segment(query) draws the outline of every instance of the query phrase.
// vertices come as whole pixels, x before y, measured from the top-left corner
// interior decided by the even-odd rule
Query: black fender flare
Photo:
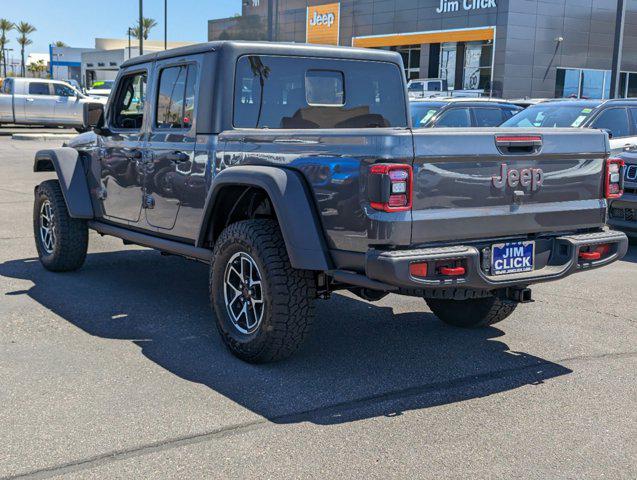
[[[87,179],[77,150],[67,147],[60,148],[41,150],[36,153],[34,163],[34,172],[51,171],[55,171],[65,200],[70,217],[84,219],[93,219],[94,215]]]
[[[207,197],[196,246],[203,246],[210,224],[219,192],[226,186],[249,186],[261,188],[267,193],[275,211],[286,246],[292,267],[297,269],[323,271],[330,270],[331,261],[320,222],[309,191],[301,174],[293,170],[283,168],[266,166],[235,166],[223,170],[215,176]]]

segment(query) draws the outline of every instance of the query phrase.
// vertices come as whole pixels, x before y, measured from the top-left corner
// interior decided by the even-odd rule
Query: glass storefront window
[[[572,97],[579,98],[580,78],[580,70],[574,69],[563,69],[557,68],[556,91],[555,96],[558,98],[567,98]]]
[[[455,81],[456,59],[457,53],[457,43],[441,43],[439,78],[447,80],[448,87],[451,91],[454,89]]]
[[[483,89],[487,88],[491,78],[491,69],[493,46],[491,42],[467,42],[465,46],[465,59],[464,64],[463,89]]]
[[[626,97],[628,98],[632,98],[637,97],[637,73],[630,73],[628,77],[628,82],[626,90]]]
[[[405,75],[408,80],[420,78],[420,61],[421,49],[419,45],[410,45],[412,46],[399,47],[395,49],[401,55],[405,69]]]
[[[604,78],[605,76],[604,71],[592,70],[582,70],[581,83],[581,88],[580,97],[591,99],[601,99],[604,95]]]

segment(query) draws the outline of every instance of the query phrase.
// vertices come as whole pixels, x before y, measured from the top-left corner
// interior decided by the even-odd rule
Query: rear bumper
[[[628,246],[628,238],[623,232],[605,230],[600,232],[562,236],[543,240],[545,248],[536,270],[524,273],[495,276],[488,275],[483,268],[481,248],[472,245],[418,249],[414,250],[388,251],[372,250],[367,253],[365,265],[366,276],[375,281],[401,288],[418,289],[435,289],[453,287],[480,290],[491,290],[557,280],[577,272],[605,266],[623,257],[626,253]],[[429,271],[433,271],[436,262],[453,259],[462,262],[465,267],[465,274],[460,277],[447,277],[435,276],[426,279],[411,277],[409,270],[410,264],[427,262],[430,266]],[[608,256],[596,261],[583,261],[578,258],[581,247],[599,244],[610,244],[611,248]],[[536,252],[536,262],[539,256]]]

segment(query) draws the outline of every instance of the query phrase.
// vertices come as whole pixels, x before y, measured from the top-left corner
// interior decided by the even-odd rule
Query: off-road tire
[[[511,301],[493,296],[482,298],[461,300],[443,299],[426,299],[427,304],[433,313],[443,322],[456,327],[465,328],[476,328],[489,326],[502,321],[512,314],[517,306],[516,302]]]
[[[282,360],[290,356],[298,350],[310,330],[315,315],[316,282],[313,272],[292,268],[283,238],[278,225],[275,221],[266,219],[255,219],[242,221],[232,224],[223,231],[215,244],[211,266],[209,283],[211,300],[216,316],[216,323],[222,339],[231,352],[240,359],[252,363],[264,363]],[[234,255],[240,252],[248,254],[255,262],[261,277],[264,308],[261,322],[253,333],[244,333],[235,327],[229,314],[224,295],[226,267]]]
[[[88,246],[88,228],[85,220],[70,217],[58,180],[48,180],[41,183],[35,190],[35,196],[33,216],[34,237],[39,259],[43,266],[50,271],[61,272],[77,270],[82,266],[85,260]],[[51,251],[46,250],[40,232],[41,212],[42,204],[47,201],[50,203],[50,207],[53,214],[53,227],[55,231],[54,239]]]

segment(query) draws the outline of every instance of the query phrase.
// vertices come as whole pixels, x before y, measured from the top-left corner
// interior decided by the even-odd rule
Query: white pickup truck
[[[472,98],[484,96],[485,91],[480,89],[468,90],[450,90],[446,79],[413,79],[408,82],[408,92],[410,100],[415,99],[446,97],[470,97]]]
[[[87,97],[65,82],[45,79],[29,78],[6,78],[3,82],[0,91],[0,123],[72,127],[83,132],[83,115],[85,103],[105,103],[105,99],[99,99]]]

